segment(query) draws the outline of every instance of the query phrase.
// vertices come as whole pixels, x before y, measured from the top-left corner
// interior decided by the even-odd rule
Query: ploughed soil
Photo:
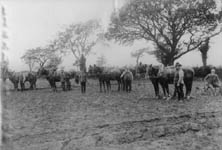
[[[212,96],[208,93],[206,94],[198,93],[194,87],[201,86],[201,82],[195,82],[193,88],[192,99],[179,102],[176,100],[166,100],[154,98],[153,88],[150,82],[146,80],[138,81],[134,81],[133,85],[133,89],[132,93],[118,92],[116,85],[112,85],[112,92],[100,93],[97,81],[91,80],[87,84],[87,90],[86,94],[81,94],[79,85],[74,85],[71,91],[64,92],[59,88],[57,93],[52,92],[45,80],[39,80],[37,84],[39,89],[31,91],[26,91],[22,92],[9,90],[2,98],[2,149],[5,150],[98,150],[202,150],[222,150],[222,96]]]

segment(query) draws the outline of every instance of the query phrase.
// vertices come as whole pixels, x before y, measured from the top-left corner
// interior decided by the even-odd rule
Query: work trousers
[[[178,100],[180,100],[184,98],[183,84],[179,84],[179,87],[176,83],[175,85],[175,90],[178,95]]]

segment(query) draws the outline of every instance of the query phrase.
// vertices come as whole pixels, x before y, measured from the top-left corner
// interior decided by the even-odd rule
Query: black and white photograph
[[[1,42],[0,106],[0,149],[5,150],[222,150],[222,0],[0,0],[1,14],[0,20]]]

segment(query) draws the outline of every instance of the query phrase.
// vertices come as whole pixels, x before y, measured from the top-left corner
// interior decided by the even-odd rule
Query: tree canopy
[[[150,53],[156,56],[160,62],[166,65],[172,65],[174,61],[187,53],[192,51],[198,48],[203,42],[206,38],[214,36],[221,32],[221,27],[219,22],[217,22],[221,20],[221,11],[218,11],[216,4],[214,0],[168,0],[130,0],[120,9],[118,13],[113,13],[111,17],[111,22],[106,37],[122,44],[132,44],[135,40],[139,40],[143,39],[154,44],[156,48]]]
[[[45,67],[49,68],[53,67],[57,67],[62,61],[61,57],[59,55],[56,50],[52,49],[49,47],[44,48],[40,47],[36,47],[38,48],[28,49],[25,53],[21,58],[25,63],[29,65],[29,68],[31,72],[33,68],[36,65],[40,66],[38,67],[41,68]]]
[[[135,58],[136,58],[136,63],[138,67],[139,61],[139,59],[145,55],[143,54],[148,52],[148,48],[142,48],[140,49],[139,49],[135,51],[131,52],[131,56]]]
[[[97,56],[96,65],[100,67],[104,67],[105,66],[107,62],[106,58],[102,53],[98,58]]]
[[[100,41],[103,36],[100,24],[99,23],[97,20],[89,20],[88,22],[82,23],[72,24],[65,29],[64,31],[60,32],[59,32],[58,36],[55,40],[54,42],[58,50],[59,48],[63,53],[72,52],[76,60],[75,63],[77,65],[81,64],[79,63],[80,59],[82,56],[87,57],[90,53],[91,52],[93,47]]]

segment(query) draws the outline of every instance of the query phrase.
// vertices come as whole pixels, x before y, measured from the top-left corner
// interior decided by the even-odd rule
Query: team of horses
[[[133,78],[130,73],[126,73],[121,77],[124,70],[123,68],[112,68],[100,67],[95,65],[90,67],[87,74],[88,78],[94,78],[98,79],[99,83],[99,88],[100,92],[107,92],[111,91],[111,81],[116,81],[118,86],[118,91],[125,91],[130,92],[132,89],[132,82]],[[21,88],[21,91],[25,90],[25,82],[29,82],[30,86],[29,89],[36,89],[36,84],[37,78],[41,77],[46,79],[51,87],[53,91],[57,91],[56,83],[61,81],[60,72],[52,73],[52,70],[42,68],[35,72],[22,72],[18,73],[9,71],[4,71],[3,76],[5,81],[7,78],[13,83],[15,90],[18,90],[18,84]],[[169,84],[173,84],[173,82],[175,71],[175,67],[173,66],[165,67],[149,65],[150,66],[146,66],[146,77],[149,77],[153,85],[156,97],[160,97],[159,84],[162,88],[164,97],[169,97],[170,95],[169,88]],[[184,82],[186,90],[186,97],[189,98],[191,93],[194,76],[194,69],[187,67],[183,67],[184,75]],[[76,83],[79,83],[79,73],[74,71],[72,72],[65,72],[65,81],[67,90],[71,90],[71,84],[70,80],[74,78]],[[174,97],[176,92],[174,91]]]
[[[31,90],[36,89],[36,85],[37,77],[35,73],[33,72],[19,72],[11,71],[4,69],[6,70],[2,70],[2,80],[5,81],[6,81],[7,77],[10,80],[14,87],[14,89],[18,91],[19,90],[19,86],[20,86],[20,90],[23,91],[25,90],[25,83],[28,82],[29,82],[30,87],[28,88]]]

